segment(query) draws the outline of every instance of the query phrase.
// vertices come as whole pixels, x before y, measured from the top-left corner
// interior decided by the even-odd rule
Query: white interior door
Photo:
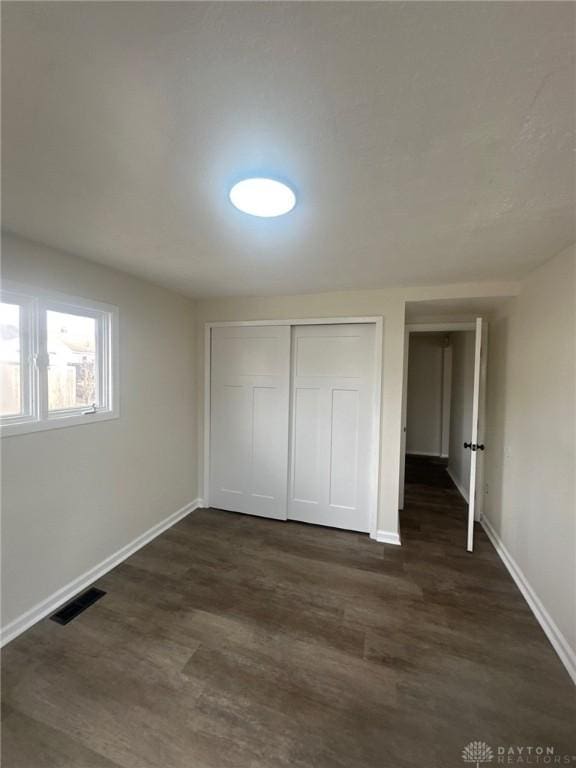
[[[288,517],[293,520],[365,532],[370,530],[371,484],[370,480],[374,419],[374,342],[375,328],[373,324],[297,326],[293,328],[292,359],[292,395],[290,473],[288,504]]]
[[[210,504],[217,508],[286,520],[287,496],[290,361],[290,326],[241,326],[236,327],[217,327],[212,329],[211,370],[210,479]]]
[[[485,386],[485,367],[486,363],[483,322],[482,318],[476,318],[473,394],[472,420],[471,431],[471,441],[468,445],[471,451],[469,499],[467,541],[467,551],[473,551],[474,535],[474,523],[480,503],[481,489],[478,481],[482,475],[482,458],[484,450],[484,445],[480,438],[481,433],[480,424],[480,418],[483,405]]]

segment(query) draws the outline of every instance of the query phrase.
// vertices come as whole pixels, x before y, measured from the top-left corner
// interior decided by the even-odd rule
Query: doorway
[[[483,402],[485,371],[485,350],[483,322],[479,317],[475,323],[457,323],[407,326],[403,407],[402,460],[400,510],[409,504],[424,504],[426,500],[447,510],[458,507],[466,525],[465,545],[469,552],[473,550],[474,522],[480,518],[482,499],[481,485],[484,444],[479,438],[483,425]]]

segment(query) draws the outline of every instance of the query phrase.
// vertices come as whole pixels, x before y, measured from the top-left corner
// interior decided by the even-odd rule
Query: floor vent
[[[105,591],[95,588],[90,588],[75,598],[50,617],[54,621],[62,625],[67,624],[89,607],[105,595]]]

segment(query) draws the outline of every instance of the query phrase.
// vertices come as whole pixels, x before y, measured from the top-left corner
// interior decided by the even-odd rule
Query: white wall
[[[445,334],[429,333],[411,333],[409,345],[407,408],[407,424],[406,453],[440,456],[442,452],[443,410],[443,383]]]
[[[533,272],[525,281],[520,295],[509,302],[506,311],[489,326],[489,342],[486,453],[486,476],[488,492],[485,502],[485,517],[519,573],[534,605],[541,604],[549,621],[549,632],[576,678],[576,569],[575,339],[576,249],[572,247]]]
[[[2,623],[3,627],[197,497],[194,353],[194,302],[126,274],[10,236],[3,237],[3,278],[110,303],[119,306],[120,354],[120,419],[3,438]]]
[[[450,442],[448,470],[455,483],[464,497],[468,502],[471,458],[470,450],[463,447],[464,442],[471,442],[474,371],[475,337],[474,331],[459,331],[451,334],[452,357],[452,375],[450,429]]]

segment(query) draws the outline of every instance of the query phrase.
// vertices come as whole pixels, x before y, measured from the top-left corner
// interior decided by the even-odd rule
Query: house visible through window
[[[2,290],[2,301],[0,305],[0,418],[4,435],[96,421],[117,416],[116,367],[116,308],[96,302],[62,295],[38,293],[31,289]]]

